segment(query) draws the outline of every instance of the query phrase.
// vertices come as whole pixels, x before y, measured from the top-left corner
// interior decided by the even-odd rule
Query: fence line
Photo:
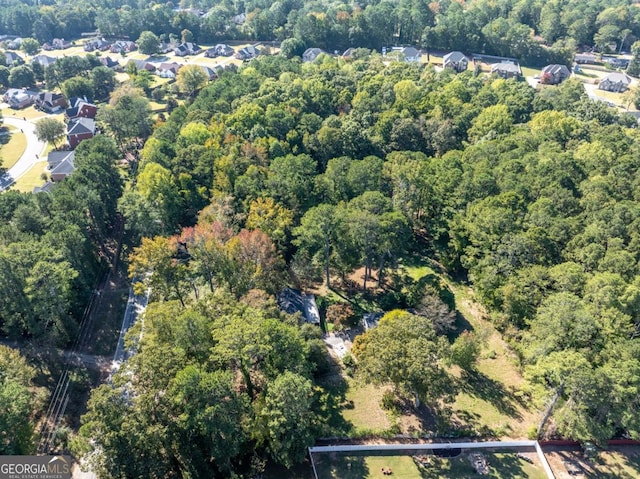
[[[350,452],[403,451],[413,451],[463,449],[517,448],[534,448],[545,472],[549,479],[556,479],[538,442],[530,440],[527,441],[498,441],[476,442],[446,443],[412,444],[378,444],[356,445],[317,446],[308,448],[314,472],[315,478],[318,479],[317,473],[313,459],[312,453]]]

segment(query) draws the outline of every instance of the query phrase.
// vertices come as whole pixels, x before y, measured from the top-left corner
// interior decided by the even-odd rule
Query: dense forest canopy
[[[0,5],[0,32],[34,38],[42,43],[57,38],[78,38],[81,33],[98,30],[104,35],[137,39],[143,31],[151,31],[166,41],[171,37],[179,39],[184,30],[190,31],[195,41],[206,43],[234,39],[268,41],[296,37],[308,46],[341,51],[349,47],[359,47],[375,49],[396,44],[409,44],[432,49],[457,50],[510,56],[534,64],[567,59],[576,46],[594,46],[603,51],[628,49],[640,36],[640,9],[631,0],[553,0],[505,0],[494,2],[485,0],[428,2],[423,0],[411,0],[337,3],[320,1],[304,2],[300,0],[231,2],[227,1],[190,1],[159,3],[108,1],[99,3],[85,2],[4,0]]]
[[[254,468],[249,450],[261,451],[287,467],[302,457],[295,443],[285,441],[288,427],[302,416],[307,421],[297,440],[306,445],[329,428],[326,420],[332,409],[314,374],[326,367],[312,331],[275,311],[267,293],[275,293],[287,281],[286,270],[299,281],[334,281],[364,266],[365,278],[376,269],[379,283],[409,251],[437,259],[452,272],[467,275],[495,322],[515,348],[528,381],[527,394],[541,406],[555,396],[552,413],[556,430],[565,437],[602,442],[617,434],[638,435],[640,371],[639,183],[640,154],[636,119],[587,98],[577,80],[535,90],[526,83],[465,72],[461,74],[400,62],[385,62],[380,56],[363,50],[356,61],[324,56],[312,64],[280,56],[260,58],[236,72],[229,70],[157,126],[142,150],[137,184],[127,186],[119,204],[131,239],[144,239],[132,252],[130,272],[152,288],[153,307],[145,314],[145,332],[137,355],[110,387],[101,388],[93,397],[77,448],[94,438],[109,457],[123,458],[115,464],[95,456],[96,465],[112,475],[138,473],[150,464],[124,462],[129,449],[147,450],[157,469],[147,475],[207,470],[219,475]],[[395,382],[398,392],[435,406],[452,395],[452,384],[444,366],[453,362],[473,368],[474,345],[468,333],[452,344],[446,337],[449,311],[407,288],[389,291],[384,300],[388,308],[422,307],[431,321],[395,312],[354,348],[364,376],[375,383]],[[392,344],[408,361],[386,361],[381,368],[379,344]],[[416,371],[432,363],[432,385],[402,371],[409,360]],[[227,400],[192,408],[189,399],[206,390]],[[220,414],[239,418],[243,425],[222,423],[211,432],[205,419]],[[186,438],[197,443],[202,459],[177,447]],[[147,433],[137,436],[125,432],[143,417]],[[288,395],[300,398],[300,404],[268,409]],[[282,345],[274,349],[255,340],[265,335]],[[221,437],[231,434],[237,441],[222,450]],[[207,453],[217,460],[205,466]]]

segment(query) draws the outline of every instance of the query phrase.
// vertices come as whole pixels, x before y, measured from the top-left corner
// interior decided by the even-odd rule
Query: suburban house
[[[298,290],[286,288],[277,295],[277,301],[279,308],[289,314],[295,314],[296,312],[300,312],[305,322],[320,325],[320,318],[314,295],[310,294],[306,294]]]
[[[70,107],[65,111],[65,116],[67,120],[75,119],[80,117],[94,119],[97,113],[97,106],[89,102],[88,102],[86,98],[82,98],[74,97],[69,100]]]
[[[174,62],[168,62],[166,63],[162,63],[157,69],[156,74],[162,78],[176,78],[178,72],[182,65]]]
[[[243,48],[234,54],[234,58],[241,60],[249,60],[255,58],[259,55],[259,51],[256,47],[252,46],[248,46]]]
[[[47,161],[47,168],[49,171],[51,180],[55,182],[60,181],[70,175],[75,170],[74,159],[75,153],[71,150],[69,151],[53,151],[48,154]]]
[[[159,48],[160,52],[163,53],[168,53],[173,52],[177,45],[176,43],[169,43],[161,42]]]
[[[571,73],[566,65],[556,64],[546,65],[542,70],[542,73],[540,77],[540,84],[548,84],[555,85],[560,83],[566,79],[570,77]]]
[[[319,48],[309,48],[303,53],[302,58],[302,60],[306,62],[312,62],[316,60],[318,56],[326,52]]]
[[[133,60],[133,59],[128,62],[127,61],[127,65],[133,63],[138,71],[144,70],[148,71],[152,73],[156,71],[156,66],[149,62],[145,60]]]
[[[40,193],[50,193],[55,185],[52,181],[48,181],[43,185],[34,187],[33,191],[31,191],[35,194]]]
[[[71,42],[67,41],[63,38],[54,38],[51,43],[50,45],[50,49],[58,49],[60,50],[69,48],[73,45],[72,44]]]
[[[117,61],[111,58],[111,57],[106,56],[104,57],[100,57],[100,61],[102,65],[110,69],[115,70],[119,69],[121,64]]]
[[[619,68],[625,70],[626,70],[629,65],[630,61],[629,59],[614,57],[606,56],[602,56],[602,60],[603,62],[608,64],[614,68]]]
[[[5,54],[5,59],[6,65],[10,67],[16,65],[21,65],[25,63],[24,59],[14,51],[6,51]]]
[[[504,61],[502,62],[493,64],[491,68],[491,73],[497,75],[502,78],[506,79],[511,78],[517,78],[521,77],[521,71],[519,65],[515,63],[508,61]]]
[[[125,40],[115,41],[109,48],[109,51],[113,53],[128,53],[137,50],[137,46],[134,41]]]
[[[67,142],[73,150],[81,141],[94,137],[96,132],[95,121],[92,119],[80,117],[69,121],[67,128]]]
[[[218,44],[213,47],[206,50],[204,56],[210,58],[214,58],[218,56],[232,56],[235,52],[233,48],[228,45],[224,44]]]
[[[458,51],[452,51],[443,57],[443,67],[451,69],[459,73],[467,70],[469,62],[469,59],[462,53]]]
[[[204,71],[207,76],[208,80],[212,81],[213,80],[217,79],[218,76],[216,70],[207,66],[201,66],[202,70]]]
[[[394,51],[399,51],[403,56],[405,61],[411,63],[420,62],[422,56],[420,52],[414,47],[403,47],[401,48],[393,48]]]
[[[184,42],[179,45],[175,48],[174,52],[176,56],[180,56],[181,57],[191,55],[196,55],[202,52],[202,48],[196,44],[191,42]]]
[[[610,73],[601,80],[598,86],[599,89],[602,90],[619,93],[626,91],[629,87],[631,83],[631,78],[627,75],[623,73],[617,72]]]
[[[66,99],[63,95],[59,93],[47,92],[40,92],[36,98],[35,103],[37,109],[44,111],[48,113],[55,113],[66,107],[67,103]]]
[[[13,109],[20,109],[25,108],[33,104],[37,95],[36,93],[28,90],[22,89],[8,89],[2,97],[3,101],[9,105]]]
[[[55,63],[57,60],[56,58],[47,56],[48,55],[41,54],[40,55],[34,56],[31,60],[31,64],[35,63],[39,64],[44,68],[46,68],[51,65]]]
[[[574,60],[576,63],[581,64],[593,64],[597,63],[597,56],[593,54],[584,53],[580,53],[575,55]]]
[[[83,48],[85,52],[92,52],[97,50],[102,51],[107,51],[111,46],[111,42],[106,41],[104,38],[95,38],[89,40],[85,42]]]

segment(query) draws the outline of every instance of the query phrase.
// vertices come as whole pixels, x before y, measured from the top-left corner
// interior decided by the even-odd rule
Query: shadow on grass
[[[353,432],[354,428],[353,424],[346,420],[342,415],[342,411],[346,409],[353,409],[354,404],[346,399],[346,394],[349,386],[344,376],[343,376],[341,367],[332,355],[327,353],[328,366],[326,371],[322,375],[317,375],[315,379],[317,384],[323,389],[326,394],[322,394],[320,407],[326,420],[321,436],[325,437],[340,436],[348,436]]]
[[[370,472],[364,456],[348,456],[332,453],[313,456],[316,464],[316,468],[318,475],[318,479],[362,479],[368,477]]]
[[[458,384],[459,389],[472,397],[476,397],[486,401],[494,405],[500,413],[505,414],[516,419],[522,419],[521,415],[518,411],[517,407],[520,403],[516,395],[503,384],[495,380],[490,378],[483,373],[478,371],[464,373]]]

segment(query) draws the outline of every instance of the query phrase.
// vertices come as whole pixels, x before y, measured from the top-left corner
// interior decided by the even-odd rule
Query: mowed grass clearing
[[[314,453],[314,461],[319,479],[380,479],[390,477],[382,472],[391,468],[391,477],[406,479],[473,479],[477,477],[483,477],[494,479],[518,478],[523,479],[547,479],[546,473],[535,458],[532,464],[517,457],[516,453],[490,453],[480,452],[489,464],[489,474],[480,476],[473,467],[469,458],[469,452],[465,451],[460,456],[453,458],[444,458],[428,455],[428,464],[418,466],[411,455],[364,455],[368,453],[346,455],[338,453]],[[532,453],[529,457],[536,457]]]
[[[11,188],[18,191],[25,192],[32,192],[35,187],[44,185],[45,181],[42,179],[42,175],[45,171],[48,162],[45,160],[37,163],[28,170],[23,176],[19,177]]]
[[[48,115],[47,114],[35,109],[32,105],[30,107],[18,110],[7,107],[2,109],[2,115],[5,117],[13,117],[21,119],[31,120],[43,118]]]
[[[0,129],[0,158],[2,162],[2,168],[9,169],[16,163],[25,151],[27,144],[26,135],[11,125],[6,125]]]

